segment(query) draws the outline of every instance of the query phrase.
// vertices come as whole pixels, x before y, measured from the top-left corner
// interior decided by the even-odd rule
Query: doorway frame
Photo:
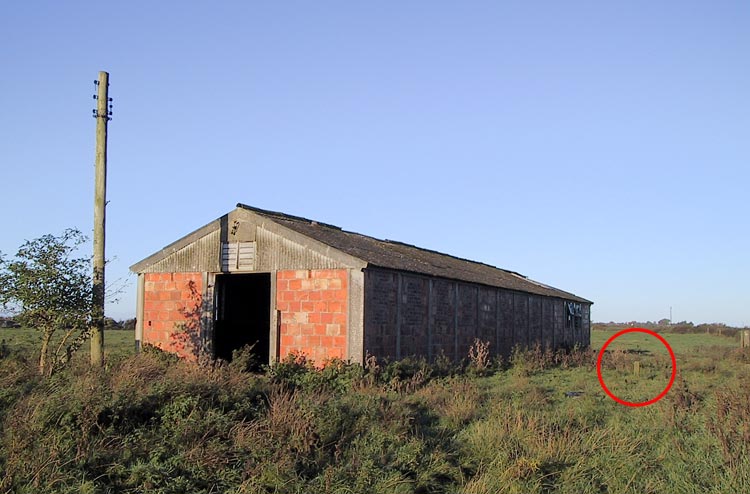
[[[217,292],[216,287],[217,281],[217,277],[226,276],[248,274],[266,274],[270,275],[269,291],[269,335],[268,362],[264,362],[267,366],[279,361],[280,327],[281,318],[279,312],[276,308],[276,301],[277,271],[214,272],[205,273],[205,289],[204,297],[211,300],[210,312],[207,311],[204,315],[205,325],[206,330],[204,342],[212,357],[216,358],[216,350],[214,346],[215,332],[215,324],[218,308]]]

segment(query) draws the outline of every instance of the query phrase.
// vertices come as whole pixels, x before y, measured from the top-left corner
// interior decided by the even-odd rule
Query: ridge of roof
[[[242,203],[237,203],[236,207],[244,209],[266,216],[274,218],[284,219],[304,222],[313,225],[318,225],[323,226],[337,230],[343,231],[343,228],[331,224],[325,223],[299,216],[291,215],[286,213],[258,208]],[[350,234],[354,232],[346,232]]]

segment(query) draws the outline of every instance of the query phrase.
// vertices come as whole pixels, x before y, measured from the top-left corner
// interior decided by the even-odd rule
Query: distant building
[[[271,362],[298,351],[319,362],[333,357],[362,362],[369,355],[396,359],[414,355],[433,359],[442,354],[452,359],[464,358],[475,338],[489,342],[492,354],[508,354],[515,345],[527,346],[537,344],[554,348],[590,345],[590,300],[531,280],[518,273],[397,242],[377,239],[315,221],[238,204],[237,208],[130,267],[138,276],[136,345],[150,344],[174,351],[186,351],[179,342],[185,338],[221,358],[230,359],[233,350],[251,343],[262,362]]]

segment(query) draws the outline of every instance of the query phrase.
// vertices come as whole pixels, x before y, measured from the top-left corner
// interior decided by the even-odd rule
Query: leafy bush
[[[0,308],[15,312],[18,323],[37,329],[40,333],[40,340],[38,368],[41,375],[50,375],[64,367],[69,363],[73,355],[90,336],[89,326],[92,322],[92,278],[89,259],[84,257],[73,257],[78,247],[86,241],[86,237],[77,229],[68,229],[58,236],[49,234],[21,244],[13,260],[7,260],[0,252]]]

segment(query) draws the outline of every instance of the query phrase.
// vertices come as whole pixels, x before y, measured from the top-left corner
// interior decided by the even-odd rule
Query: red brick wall
[[[188,321],[185,316],[186,312],[194,311],[196,304],[200,304],[200,295],[203,289],[201,273],[145,273],[144,298],[143,343],[157,346],[165,350],[178,352],[182,355],[191,354],[190,343],[186,338],[180,338],[175,333],[175,325],[179,324],[183,327],[196,327],[195,323]],[[192,335],[192,341],[198,341],[199,335]],[[193,289],[191,290],[191,280]]]
[[[291,270],[277,272],[276,291],[276,305],[281,314],[280,341],[280,355],[282,359],[290,353],[302,353],[320,365],[327,359],[334,358],[345,359],[347,355],[348,299],[348,270]]]

